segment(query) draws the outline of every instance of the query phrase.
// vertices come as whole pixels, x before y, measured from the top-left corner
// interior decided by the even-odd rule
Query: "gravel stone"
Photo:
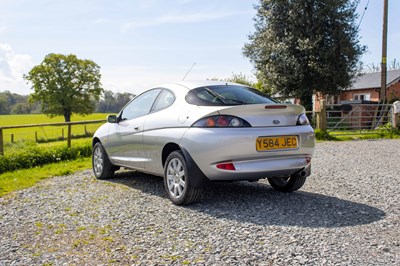
[[[330,265],[400,265],[400,140],[376,140],[372,141],[327,142],[317,143],[315,156],[313,160],[313,172],[301,190],[290,194],[277,192],[271,188],[266,180],[255,182],[216,183],[206,189],[200,202],[187,207],[174,206],[164,192],[162,178],[131,171],[121,171],[111,180],[96,180],[90,170],[44,180],[34,187],[10,194],[0,199],[0,265]]]

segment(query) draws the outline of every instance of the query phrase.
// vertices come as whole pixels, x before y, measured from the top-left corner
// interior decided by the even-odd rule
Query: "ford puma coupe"
[[[299,105],[279,103],[258,90],[239,84],[214,81],[204,81],[194,82],[185,81],[157,86],[142,93],[133,99],[116,115],[109,115],[106,123],[97,130],[93,138],[93,151],[92,162],[95,176],[100,179],[110,178],[121,167],[157,175],[163,176],[166,193],[173,203],[179,205],[191,204],[199,198],[204,187],[210,185],[212,181],[229,181],[244,180],[255,181],[266,177],[271,186],[279,191],[292,192],[302,187],[311,171],[311,159],[314,152],[315,140],[314,132],[305,114],[304,108]]]

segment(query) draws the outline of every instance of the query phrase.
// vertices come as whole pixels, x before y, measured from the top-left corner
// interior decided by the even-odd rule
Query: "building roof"
[[[381,86],[381,72],[375,72],[371,73],[367,73],[363,74],[357,78],[355,80],[352,86],[347,90],[359,90],[363,89],[380,88]],[[398,70],[388,70],[387,73],[387,86],[389,86],[394,83],[398,82],[400,79],[400,69],[396,69]]]

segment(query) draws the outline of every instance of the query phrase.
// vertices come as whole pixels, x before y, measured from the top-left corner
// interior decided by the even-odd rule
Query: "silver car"
[[[160,85],[144,92],[133,99],[116,115],[108,115],[107,122],[94,133],[92,162],[95,176],[100,179],[111,178],[116,170],[122,167],[164,177],[165,190],[174,204],[181,205],[190,204],[199,198],[204,187],[215,181],[258,180],[267,177],[271,186],[279,191],[292,192],[302,187],[311,171],[311,159],[314,152],[315,136],[302,106],[290,104],[281,104],[255,89],[239,84],[215,81],[185,82]]]

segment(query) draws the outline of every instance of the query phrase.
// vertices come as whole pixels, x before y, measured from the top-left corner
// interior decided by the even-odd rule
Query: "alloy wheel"
[[[185,178],[186,180],[185,169],[183,163],[177,158],[173,158],[173,159],[169,161],[167,168],[167,185],[169,193],[175,198],[179,198],[184,194],[186,187],[186,183]]]
[[[93,156],[93,165],[94,171],[97,177],[101,175],[103,171],[104,163],[103,153],[100,147],[96,147]]]

